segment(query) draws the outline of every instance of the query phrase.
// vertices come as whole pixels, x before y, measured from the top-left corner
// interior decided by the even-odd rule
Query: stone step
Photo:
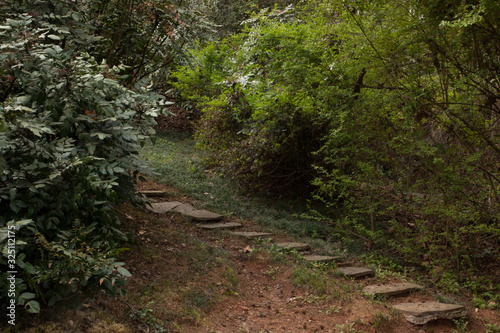
[[[335,266],[340,267],[350,267],[354,264],[351,262],[339,262],[335,264],[337,265]]]
[[[151,206],[147,206],[147,208],[155,213],[159,214],[163,214],[171,211],[178,206],[183,204],[181,202],[173,201],[171,202],[167,202],[151,203]]]
[[[371,285],[364,287],[363,291],[365,294],[379,296],[383,295],[386,296],[393,296],[407,293],[421,290],[424,288],[417,284],[405,282],[400,283],[380,284],[375,285]]]
[[[310,262],[314,262],[319,263],[317,262],[326,263],[333,262],[341,258],[339,257],[334,256],[330,256],[318,255],[311,254],[309,255],[304,255],[303,257],[306,261]]]
[[[375,271],[373,269],[364,267],[356,267],[352,266],[350,267],[344,267],[338,268],[338,272],[348,277],[357,278],[363,277],[374,276],[375,275]]]
[[[223,222],[219,223],[205,224],[200,224],[198,227],[200,228],[212,230],[217,229],[230,229],[235,228],[242,227],[242,224],[234,222]]]
[[[231,232],[230,234],[243,237],[248,239],[252,239],[260,237],[265,237],[273,235],[271,234],[273,233],[257,232],[249,231],[251,232]]]
[[[185,212],[184,215],[197,222],[211,222],[218,221],[222,220],[224,216],[219,214],[215,213],[205,210],[190,210],[192,211]]]
[[[394,305],[393,307],[402,313],[408,321],[414,324],[421,325],[425,324],[430,321],[440,319],[452,319],[462,317],[468,315],[465,306],[454,304],[448,304],[433,302],[423,302],[421,303],[406,303]]]
[[[285,249],[290,249],[290,250],[294,249],[298,251],[304,251],[309,249],[310,247],[310,245],[305,243],[295,242],[282,242],[280,243],[279,243],[274,244],[278,247]]]
[[[190,204],[182,203],[184,204],[179,205],[172,209],[173,212],[182,213],[180,214],[185,214],[189,212],[197,210],[196,209],[196,208]]]
[[[142,190],[137,192],[140,194],[142,194],[148,197],[156,197],[165,195],[166,191],[160,190]]]

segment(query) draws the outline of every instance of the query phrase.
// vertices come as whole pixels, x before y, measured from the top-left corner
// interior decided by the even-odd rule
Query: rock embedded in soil
[[[137,192],[140,194],[142,194],[148,197],[156,197],[165,195],[166,192],[161,190],[142,190]]]
[[[381,296],[379,295],[391,296],[403,294],[410,292],[417,291],[423,289],[423,287],[413,283],[404,282],[400,283],[380,284],[366,286],[362,291],[367,294],[372,295]]]
[[[222,223],[202,224],[199,225],[200,228],[213,230],[214,229],[228,229],[237,228],[242,226],[242,224],[234,222],[222,222]]]
[[[340,257],[331,256],[317,255],[312,254],[310,255],[305,255],[303,256],[306,261],[313,262],[319,262],[326,263],[333,262],[336,260],[340,259]]]
[[[335,264],[337,265],[335,266],[340,267],[350,267],[354,264],[351,262],[339,262]]]
[[[230,234],[243,237],[248,239],[252,239],[260,237],[265,237],[273,235],[271,234],[273,233],[258,232],[254,232],[250,231],[252,232],[231,232]]]
[[[394,305],[394,308],[401,312],[409,322],[418,325],[422,325],[427,323],[430,321],[440,319],[452,319],[462,317],[467,315],[467,312],[464,306],[455,304],[448,304],[433,302],[422,302],[420,303],[406,303]]]
[[[344,275],[348,277],[358,278],[361,277],[373,276],[375,275],[375,271],[373,269],[364,267],[343,267],[338,269],[339,272]]]
[[[151,206],[147,206],[147,208],[155,213],[159,214],[163,214],[171,211],[178,206],[182,204],[181,202],[173,201],[171,202],[166,202],[152,203]]]
[[[195,211],[196,209],[195,207],[189,204],[182,204],[172,209],[172,212],[181,213],[181,214],[185,214],[192,211]]]
[[[184,213],[184,215],[190,218],[194,221],[203,222],[209,222],[218,221],[222,220],[224,216],[219,214],[215,213],[205,210],[193,210],[188,212]]]
[[[298,251],[302,251],[307,250],[310,248],[309,244],[297,242],[284,242],[280,243],[276,243],[275,245],[281,248],[290,249],[295,249]]]

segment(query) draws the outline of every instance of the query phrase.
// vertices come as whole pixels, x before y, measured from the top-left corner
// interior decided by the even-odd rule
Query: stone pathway
[[[340,258],[340,257],[331,256],[317,255],[311,254],[309,255],[304,255],[303,257],[306,261],[310,262],[323,263],[329,263],[334,262],[341,259]]]
[[[403,282],[401,283],[395,283],[383,284],[371,285],[364,287],[363,292],[368,295],[379,296],[395,296],[418,291],[423,289],[423,287],[413,283]]]
[[[405,316],[407,320],[414,324],[420,325],[425,324],[432,320],[441,319],[451,319],[466,316],[467,312],[464,306],[453,304],[448,304],[433,302],[429,302],[427,303],[407,303],[395,305],[394,308],[401,312]]]
[[[221,222],[219,223],[205,224],[201,224],[200,223],[199,228],[206,229],[231,229],[235,228],[242,227],[242,224],[233,222]]]
[[[210,230],[221,229],[230,229],[244,227],[241,223],[223,221],[225,216],[205,210],[199,210],[191,205],[175,201],[170,202],[161,202],[153,203],[146,208],[157,214],[174,213],[179,213],[185,216],[191,220],[198,223],[199,228]],[[466,316],[467,312],[464,306],[455,304],[447,304],[434,302],[418,303],[413,303],[396,304],[394,308],[404,315],[407,320],[412,323],[418,325],[423,325],[433,320],[442,319],[452,319]],[[423,287],[413,283],[404,282],[400,283],[374,284],[364,287],[363,291],[366,295],[373,296],[385,296],[387,297],[421,291]],[[337,263],[338,273],[350,278],[358,278],[373,277],[376,273],[372,268],[351,266],[349,263]],[[341,257],[328,256],[313,254],[302,254],[303,258],[309,262],[317,262],[326,263],[337,262]],[[310,250],[310,245],[305,243],[295,242],[280,242],[273,245],[285,249],[294,249],[298,251],[305,251]],[[239,232],[230,232],[231,235],[243,237],[249,239],[253,239],[261,237],[270,238],[271,233],[248,231],[243,231]],[[157,197],[162,195],[163,191],[142,191],[144,195]]]
[[[371,277],[375,276],[375,272],[373,269],[365,267],[357,267],[351,266],[349,267],[343,267],[338,269],[339,273],[347,277],[356,278],[367,277]]]
[[[276,246],[280,248],[291,250],[295,249],[295,250],[299,251],[303,251],[311,249],[310,248],[309,244],[297,242],[282,242],[280,243],[275,243]]]
[[[199,222],[209,222],[220,221],[222,220],[224,216],[222,215],[205,210],[194,210],[184,213],[184,215],[190,218],[194,221]]]
[[[272,236],[272,233],[259,232],[247,231],[245,232],[230,232],[230,234],[243,237],[244,238],[250,239],[261,238],[259,237],[265,238],[263,237],[269,238],[269,236]]]

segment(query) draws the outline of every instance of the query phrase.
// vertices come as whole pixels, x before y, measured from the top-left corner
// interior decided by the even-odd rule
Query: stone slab
[[[184,204],[179,205],[171,210],[174,212],[181,213],[181,214],[185,214],[191,211],[195,211],[196,209],[195,207],[189,204],[188,204],[182,203]]]
[[[337,265],[335,266],[340,267],[350,267],[354,264],[350,262],[339,262],[335,264]]]
[[[166,192],[162,190],[142,190],[137,192],[146,196],[153,197],[161,196],[165,195]]]
[[[344,275],[350,277],[356,278],[360,277],[373,276],[375,275],[375,271],[373,269],[364,267],[356,267],[353,266],[349,267],[342,267],[338,269],[339,272]]]
[[[151,203],[151,206],[147,206],[148,209],[154,212],[159,214],[163,214],[171,211],[178,206],[182,204],[182,203],[174,201],[170,202],[167,202]]]
[[[252,239],[260,237],[265,237],[273,235],[271,233],[259,232],[254,232],[250,231],[252,232],[231,232],[230,234],[243,237],[248,239]]]
[[[199,227],[205,229],[213,230],[214,229],[228,229],[237,228],[242,226],[242,224],[234,222],[223,222],[219,223],[205,224],[200,224]]]
[[[316,255],[312,254],[310,255],[305,255],[303,256],[306,261],[313,262],[319,262],[326,263],[333,262],[341,258],[339,257],[332,256]]]
[[[218,221],[222,220],[224,216],[219,214],[215,213],[205,210],[194,210],[184,213],[184,215],[188,217],[195,221],[203,222],[207,222]]]
[[[379,295],[391,296],[403,294],[410,292],[421,290],[424,288],[417,284],[406,282],[401,283],[379,284],[366,286],[363,290],[364,293],[370,295],[381,296]]]
[[[280,243],[276,243],[275,245],[281,248],[290,249],[295,249],[298,251],[302,251],[307,250],[310,248],[309,244],[297,242],[284,242]]]
[[[406,303],[394,305],[394,308],[401,312],[405,316],[407,320],[414,324],[421,325],[425,324],[430,321],[440,319],[452,319],[462,317],[468,315],[465,306],[454,304],[447,304],[435,302],[423,302],[421,303]]]

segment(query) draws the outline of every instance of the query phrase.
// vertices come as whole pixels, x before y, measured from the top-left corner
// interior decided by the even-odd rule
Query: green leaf
[[[46,36],[49,38],[49,39],[58,41],[62,39],[59,37],[59,36],[51,34],[51,35]]]
[[[26,300],[33,299],[37,296],[34,293],[26,292],[20,295]]]
[[[40,304],[36,301],[30,301],[24,306],[28,308],[27,312],[28,311],[30,313],[39,313],[41,308],[40,309]]]
[[[132,276],[130,272],[126,269],[123,267],[119,266],[120,267],[117,267],[118,274],[119,272],[122,276],[126,277],[128,277]]]
[[[17,221],[16,224],[17,228],[18,226],[17,230],[21,229],[20,228],[20,227],[25,226],[34,222],[33,220],[29,219],[24,219],[26,220]]]

